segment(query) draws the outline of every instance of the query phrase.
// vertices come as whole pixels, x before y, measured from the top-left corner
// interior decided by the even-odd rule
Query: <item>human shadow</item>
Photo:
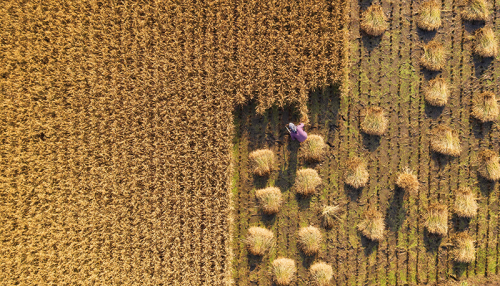
[[[370,135],[363,132],[362,131],[362,136],[363,146],[372,153],[374,151],[380,146],[381,136],[375,135]]]
[[[387,210],[387,214],[385,217],[385,222],[387,227],[393,232],[397,232],[401,227],[407,215],[407,211],[403,203],[405,195],[405,191],[399,187],[395,187],[392,191],[393,195],[389,203],[389,206]]]
[[[425,113],[428,118],[437,119],[442,113],[445,108],[445,106],[434,106],[427,103],[425,105]]]

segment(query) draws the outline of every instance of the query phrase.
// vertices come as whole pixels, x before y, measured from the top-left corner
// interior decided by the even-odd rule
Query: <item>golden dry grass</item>
[[[304,253],[304,254],[309,256],[317,254],[321,248],[322,236],[320,229],[312,226],[307,227],[302,227],[299,231],[298,236],[298,240],[300,248]]]
[[[248,251],[252,254],[261,256],[267,253],[274,244],[274,236],[273,232],[267,229],[260,227],[249,227],[247,237],[245,241],[246,242]]]
[[[408,192],[410,194],[414,194],[418,191],[419,185],[418,179],[409,168],[405,168],[402,173],[400,173],[396,182],[397,186]]]
[[[465,0],[464,7],[462,11],[462,17],[464,20],[475,21],[486,21],[489,16],[488,4],[486,0]]]
[[[322,136],[311,134],[313,135],[308,135],[307,139],[302,143],[299,152],[301,157],[303,157],[306,161],[313,162],[317,162],[321,161],[324,157],[326,152],[327,145],[326,145]]]
[[[485,27],[478,29],[475,33],[475,41],[474,52],[479,55],[483,57],[496,57],[498,53],[498,43],[493,30],[489,27]]]
[[[376,4],[372,4],[362,15],[361,24],[361,28],[368,34],[374,36],[378,36],[382,35],[389,26],[386,15],[385,15],[381,6]]]
[[[446,52],[443,45],[436,41],[433,40],[423,46],[423,54],[420,61],[422,65],[427,69],[433,71],[438,71],[444,68],[446,57]]]
[[[363,220],[359,223],[357,227],[362,233],[366,237],[371,240],[378,241],[382,240],[384,236],[385,226],[384,218],[382,214],[374,208],[370,208],[363,214]]]
[[[439,125],[431,130],[431,140],[430,144],[433,151],[446,155],[453,156],[459,156],[461,151],[460,140],[456,131],[452,129],[445,125]]]
[[[318,174],[316,170],[308,168],[306,169],[302,169],[298,171],[295,180],[294,186],[297,192],[298,193],[304,196],[312,195],[316,193],[316,189],[321,183],[321,179]]]
[[[361,158],[357,157],[353,157],[348,160],[346,164],[345,183],[349,185],[354,188],[360,188],[366,186],[367,182],[368,182],[369,176],[367,169],[366,164]]]
[[[291,259],[287,258],[279,258],[274,260],[272,264],[272,269],[274,281],[277,285],[288,285],[294,280],[294,276],[297,270],[296,271],[295,261]]]
[[[374,135],[381,136],[387,131],[388,121],[386,117],[383,109],[379,107],[370,107],[363,110],[362,115],[364,118],[360,126],[362,131],[370,135]]]
[[[428,84],[424,90],[424,95],[426,102],[434,106],[444,106],[448,103],[449,93],[448,85],[444,79],[440,78],[436,78],[431,80],[430,80]]]
[[[481,176],[491,181],[496,181],[500,179],[500,159],[497,153],[491,150],[486,149],[478,153],[478,158],[479,162],[478,163],[478,171]]]
[[[452,252],[453,252],[454,259],[456,262],[467,263],[472,263],[475,259],[475,250],[474,241],[467,232],[463,232],[458,234],[457,234],[454,240],[455,244],[455,247]]]
[[[417,20],[417,24],[419,28],[430,31],[438,29],[441,25],[441,8],[438,2],[434,0],[430,0],[423,3],[420,7],[420,11]]]
[[[447,206],[438,203],[434,203],[429,206],[427,215],[425,223],[426,228],[429,233],[436,234],[442,236],[446,236],[448,229],[448,213]]]
[[[259,150],[255,150],[249,154],[249,159],[251,163],[251,168],[254,174],[261,176],[265,176],[270,174],[275,167],[276,161],[274,153],[268,149],[263,149]]]
[[[499,109],[496,98],[495,94],[491,92],[482,92],[484,93],[476,94],[473,98],[473,102],[471,115],[476,118],[482,122],[495,121],[498,119],[499,113]]]
[[[337,215],[338,215],[341,210],[340,206],[336,205],[332,205],[330,206],[324,206],[321,213],[321,217],[322,223],[325,228],[332,228],[334,224],[336,219],[339,219]]]
[[[455,193],[455,197],[454,210],[457,216],[461,217],[470,218],[476,216],[478,208],[477,199],[471,189],[467,187],[456,189]]]
[[[282,194],[279,188],[273,187],[269,187],[264,189],[260,189],[256,191],[256,196],[259,202],[261,208],[264,213],[269,214],[276,214],[279,210],[281,206],[282,202]]]
[[[333,275],[333,270],[331,266],[326,263],[322,261],[321,261],[314,263],[310,268],[311,278],[312,276],[313,285],[324,286],[330,285]]]

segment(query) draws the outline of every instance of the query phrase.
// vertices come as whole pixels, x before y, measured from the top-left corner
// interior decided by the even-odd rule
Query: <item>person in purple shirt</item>
[[[305,123],[302,123],[297,126],[296,127],[293,123],[289,123],[289,130],[292,140],[296,140],[300,142],[302,142],[306,140],[307,138],[307,133],[303,130],[304,124]]]

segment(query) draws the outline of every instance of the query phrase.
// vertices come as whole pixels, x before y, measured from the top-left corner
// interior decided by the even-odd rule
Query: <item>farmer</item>
[[[293,123],[289,123],[289,129],[287,128],[289,132],[292,139],[292,140],[296,139],[297,141],[302,142],[306,140],[307,138],[307,134],[303,129],[304,125],[302,122],[299,126],[295,126]]]

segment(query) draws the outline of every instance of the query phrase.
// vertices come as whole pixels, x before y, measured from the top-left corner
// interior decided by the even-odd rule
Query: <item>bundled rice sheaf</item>
[[[494,31],[489,27],[484,27],[477,30],[475,34],[475,43],[474,52],[482,57],[496,57],[498,53],[498,44],[495,35]]]
[[[326,151],[326,145],[322,136],[312,134],[314,135],[309,135],[307,139],[301,144],[300,151],[300,155],[306,160],[310,162],[316,162],[320,161],[324,158]]]
[[[412,171],[407,167],[402,171],[404,172],[400,173],[396,182],[397,186],[411,194],[415,194],[418,191],[419,185],[418,179],[416,175],[414,175]]]
[[[431,140],[430,144],[433,151],[446,155],[453,156],[459,156],[461,151],[460,140],[456,131],[452,129],[445,125],[439,125],[431,130]]]
[[[447,103],[449,97],[449,93],[448,86],[445,80],[441,78],[437,78],[430,80],[427,86],[424,91],[425,100],[431,105],[436,106],[445,106]]]
[[[361,21],[361,28],[368,34],[372,36],[378,36],[382,35],[389,26],[386,15],[385,15],[381,6],[376,4],[372,5],[363,13]]]
[[[457,262],[466,263],[472,263],[475,259],[475,250],[474,241],[467,232],[464,232],[457,234],[454,240],[455,242],[455,247],[453,251],[454,260]]]
[[[320,261],[315,263],[310,267],[310,271],[313,283],[313,285],[321,286],[325,286],[330,285],[333,275],[333,270],[331,266],[324,262]]]
[[[498,119],[499,114],[499,110],[496,98],[494,93],[488,91],[478,94],[474,96],[471,115],[476,118],[482,122],[494,121]]]
[[[321,245],[322,239],[322,235],[319,229],[310,225],[309,227],[302,227],[299,232],[299,245],[304,254],[309,255],[314,255],[319,252]]]
[[[260,189],[256,191],[256,196],[258,200],[263,212],[267,214],[274,214],[278,212],[280,207],[282,203],[282,194],[279,188],[273,187],[269,187],[264,189]]]
[[[346,166],[347,164],[345,179],[345,183],[349,185],[354,188],[360,188],[366,186],[369,178],[369,174],[367,170],[366,164],[361,158],[357,157],[353,157],[347,161]]]
[[[466,187],[462,187],[455,191],[455,199],[454,210],[456,214],[460,217],[471,218],[476,216],[478,207],[477,201],[476,197],[470,188]]]
[[[444,68],[446,56],[446,52],[442,44],[433,40],[423,46],[424,51],[421,60],[421,64],[427,69],[433,71],[438,71]]]
[[[419,28],[430,31],[438,29],[441,25],[441,9],[439,3],[434,0],[430,0],[432,1],[427,1],[423,3],[420,7],[420,11],[419,15],[417,19],[417,24]]]
[[[297,270],[296,271],[295,261],[291,259],[287,258],[282,258],[282,257],[273,261],[272,265],[272,269],[274,281],[277,285],[288,285],[294,280],[294,276]]]
[[[254,174],[261,176],[269,175],[274,168],[275,162],[275,155],[271,150],[267,149],[262,149],[254,151],[249,154],[249,159],[251,160],[251,164]]]
[[[365,236],[369,239],[376,241],[382,240],[384,236],[385,224],[384,219],[382,214],[374,208],[369,208],[364,214],[364,218],[362,222],[358,224],[358,228],[362,233]]]
[[[370,135],[375,135],[380,136],[384,134],[387,130],[388,121],[386,117],[385,118],[385,113],[383,109],[379,107],[370,107],[363,111],[364,118],[361,124],[361,130],[366,133]]]
[[[302,169],[298,171],[295,180],[294,186],[297,192],[298,193],[304,196],[308,196],[313,194],[316,192],[316,188],[320,185],[322,181],[316,170],[308,168],[306,169]]]
[[[337,219],[338,219],[337,214],[341,211],[340,206],[336,205],[335,206],[331,205],[332,206],[324,206],[321,213],[321,217],[322,223],[325,228],[329,228],[333,227],[336,218]]]
[[[274,236],[273,232],[264,228],[258,227],[250,227],[248,231],[247,237],[245,241],[246,242],[248,251],[252,254],[261,256],[265,254],[273,246],[274,242]]]
[[[488,5],[486,1],[484,0],[465,0],[465,5],[462,12],[462,17],[464,20],[475,21],[486,21],[489,15]]]
[[[491,181],[496,181],[500,179],[500,165],[499,161],[500,159],[497,153],[491,150],[486,149],[486,150],[481,151],[478,155],[479,162],[478,167],[478,171],[481,176]]]
[[[436,234],[442,236],[446,236],[448,229],[448,213],[447,206],[438,203],[434,203],[429,206],[426,220],[425,225],[429,233]]]

